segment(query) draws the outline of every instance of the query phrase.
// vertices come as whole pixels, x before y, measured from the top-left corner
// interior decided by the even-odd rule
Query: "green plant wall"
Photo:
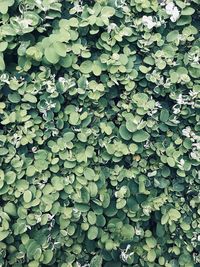
[[[0,0],[0,267],[41,267],[45,266],[64,267],[200,267],[200,65],[200,0],[194,0],[31,0]]]

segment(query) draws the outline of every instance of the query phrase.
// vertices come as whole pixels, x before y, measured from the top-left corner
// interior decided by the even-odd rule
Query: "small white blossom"
[[[176,105],[172,107],[173,111],[173,114],[177,114],[180,113],[181,109],[180,111],[180,108],[176,107]]]
[[[193,254],[193,258],[195,263],[200,263],[200,254],[194,253]]]
[[[190,154],[190,155],[193,159],[198,160],[200,159],[200,152],[196,150],[197,151],[192,151]]]
[[[177,124],[181,122],[177,119],[177,116],[174,116],[174,118],[170,120],[172,123]]]
[[[173,2],[171,2],[167,4],[165,8],[167,14],[170,15],[173,13],[173,10],[175,6]]]
[[[74,7],[74,11],[75,9],[76,13],[81,13],[83,10],[82,2],[75,2]]]
[[[149,148],[151,144],[151,143],[148,139],[144,145],[145,148]]]
[[[190,89],[189,94],[192,98],[195,98],[198,94],[199,93],[191,90]]]
[[[37,151],[37,147],[35,146],[33,146],[31,150],[32,150],[33,154],[34,153]]]
[[[200,142],[192,144],[192,146],[196,148],[198,150],[200,150]]]
[[[184,165],[185,161],[186,160],[182,159],[177,163],[179,163],[179,167],[182,168]]]
[[[180,105],[185,104],[185,100],[183,99],[183,95],[181,94],[179,94],[177,99],[177,103]]]
[[[178,9],[174,4],[175,3],[171,2],[167,4],[165,8],[167,14],[170,15],[170,19],[172,22],[176,22],[180,16],[180,13]]]
[[[135,230],[135,234],[140,236],[141,234],[142,236],[142,229],[141,228],[137,228],[136,226]]]
[[[143,16],[142,19],[142,23],[149,29],[151,29],[156,26],[156,22],[154,22],[152,16]]]
[[[18,25],[19,24],[21,28],[25,28],[25,29],[29,27],[32,23],[32,20],[28,19],[22,19],[19,17],[17,17],[14,19],[17,23],[18,21]]]
[[[152,177],[156,175],[157,173],[157,171],[155,170],[153,171],[148,173],[147,175],[148,177]]]
[[[73,208],[73,212],[76,214],[79,213],[79,210],[75,208]]]
[[[120,254],[121,259],[125,262],[127,262],[128,258],[132,256],[134,253],[135,252],[129,252],[128,254],[128,251],[131,247],[129,243],[126,248],[126,249],[121,250],[121,256]]]
[[[189,138],[191,134],[192,131],[190,126],[187,126],[186,128],[182,130],[182,134],[187,137]]]
[[[149,216],[152,210],[150,206],[147,206],[143,208],[143,211],[145,215]]]
[[[114,23],[110,23],[107,28],[108,33],[109,33],[117,27],[118,26]]]
[[[115,0],[115,6],[118,8],[124,8],[122,7],[126,6],[126,1],[124,0]]]
[[[160,7],[161,6],[165,6],[166,2],[165,4],[165,0],[159,0]]]
[[[0,77],[0,81],[4,83],[10,84],[9,79],[9,75],[4,73],[4,75],[3,73]]]
[[[155,104],[156,107],[161,108],[162,108],[162,107],[161,103],[157,101]]]
[[[65,83],[65,81],[66,81],[64,77],[59,77],[58,81],[61,83]]]

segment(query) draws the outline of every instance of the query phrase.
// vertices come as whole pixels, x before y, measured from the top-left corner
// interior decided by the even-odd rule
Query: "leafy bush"
[[[187,267],[200,266],[200,174],[198,170],[200,159],[200,97],[200,42],[199,35],[200,1],[158,0],[25,0],[0,0],[1,23],[0,28],[0,81],[1,89],[0,116],[1,120],[0,139],[0,153],[1,157],[0,184],[1,205],[0,212],[0,266],[29,267],[47,266],[70,267],[90,266],[95,267],[146,266]]]

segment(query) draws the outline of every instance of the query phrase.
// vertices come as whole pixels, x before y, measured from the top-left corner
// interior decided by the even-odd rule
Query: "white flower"
[[[194,151],[190,153],[191,157],[196,160],[199,160],[200,156],[200,153],[198,151]]]
[[[176,6],[173,10],[172,17],[171,15],[170,19],[172,22],[176,22],[178,20],[179,16],[180,16],[179,11],[177,7]]]
[[[135,234],[137,235],[141,235],[142,233],[142,229],[138,228],[135,228]]]
[[[181,122],[177,119],[177,116],[174,116],[174,118],[170,120],[172,123],[177,124]]]
[[[152,16],[143,16],[142,18],[142,22],[148,29],[152,29],[155,25],[156,27],[156,22],[154,22]]]
[[[179,163],[181,167],[182,166],[183,166],[185,162],[184,158],[183,160],[182,158]]]
[[[180,105],[185,104],[185,100],[184,102],[183,95],[181,94],[179,94],[177,99],[177,103]]]
[[[110,23],[107,28],[108,33],[109,33],[118,26],[114,23]]]
[[[165,8],[166,12],[168,15],[172,15],[173,11],[173,10],[175,6],[173,2],[171,2],[167,4]]]
[[[64,77],[59,77],[58,81],[61,83],[64,83],[66,81]]]
[[[77,13],[81,13],[83,10],[83,6],[80,4],[76,2],[74,5],[74,9],[76,12]]]
[[[195,98],[198,94],[199,93],[191,90],[190,89],[189,94],[192,98]]]
[[[9,79],[9,75],[4,73],[4,75],[3,73],[0,77],[0,81],[5,83],[10,84]]]
[[[165,8],[166,13],[171,16],[170,19],[172,22],[176,22],[180,16],[180,13],[178,9],[174,4],[175,3],[171,2],[167,4]]]
[[[147,173],[148,178],[149,177],[152,177],[156,175],[157,173],[157,171],[155,169],[154,171]]]
[[[164,6],[165,4],[165,0],[159,0],[159,2],[160,6]]]
[[[155,104],[156,107],[161,108],[162,108],[162,107],[161,103],[157,101]]]
[[[200,142],[192,144],[192,146],[196,148],[198,150],[200,150]]]
[[[148,216],[149,216],[152,210],[150,206],[147,206],[143,208],[143,213]]]
[[[187,137],[189,138],[191,133],[191,128],[192,127],[188,126],[186,128],[182,130],[182,134]]]
[[[32,150],[33,154],[34,153],[37,151],[37,147],[35,146],[33,146],[31,150]]]
[[[134,254],[134,252],[129,252],[128,254],[128,251],[131,247],[129,243],[126,248],[127,249],[121,250],[121,256],[120,254],[121,259],[125,262],[127,262],[128,258]]]
[[[180,113],[181,109],[180,111],[180,108],[177,108],[176,105],[172,107],[173,111],[173,114],[177,114]]]
[[[28,28],[30,24],[31,25],[32,24],[32,20],[28,19],[24,19],[19,22],[20,26],[24,28]]]
[[[124,8],[122,7],[126,6],[125,0],[115,0],[115,6],[118,8]]]

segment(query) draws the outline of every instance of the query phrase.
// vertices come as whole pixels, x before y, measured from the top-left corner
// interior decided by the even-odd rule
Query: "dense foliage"
[[[200,173],[198,169],[200,162],[200,38],[200,0],[194,0],[81,0],[0,0],[0,156],[0,266],[29,267],[49,266],[62,267],[121,267],[125,266],[142,267],[196,267],[200,266]]]

